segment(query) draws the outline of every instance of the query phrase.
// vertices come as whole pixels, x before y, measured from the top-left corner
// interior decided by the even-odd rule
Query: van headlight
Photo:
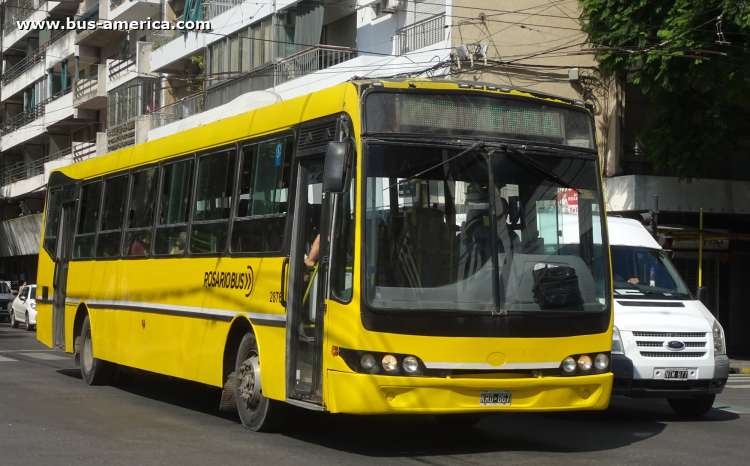
[[[724,333],[723,329],[717,320],[715,320],[713,326],[713,334],[714,350],[714,354],[718,355],[722,355],[726,354],[726,350]]]
[[[624,347],[619,330],[613,326],[612,343],[612,354],[624,354]]]

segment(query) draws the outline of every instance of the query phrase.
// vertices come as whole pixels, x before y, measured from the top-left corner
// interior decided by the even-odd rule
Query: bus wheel
[[[107,384],[111,381],[115,367],[112,363],[93,357],[93,351],[91,331],[89,316],[86,316],[83,323],[81,333],[81,353],[80,360],[81,374],[84,381],[90,385],[100,385]]]
[[[699,417],[704,415],[709,412],[713,405],[715,400],[715,395],[698,395],[687,398],[672,398],[668,399],[669,404],[675,413],[682,417]]]
[[[456,429],[463,428],[470,428],[477,424],[481,419],[481,415],[469,414],[448,414],[442,415],[435,416],[435,419],[444,426]]]
[[[256,339],[253,334],[245,334],[239,346],[235,366],[235,384],[234,388],[237,410],[244,427],[250,431],[267,432],[276,431],[283,426],[287,412],[287,406],[282,402],[266,398],[262,392],[260,363]]]

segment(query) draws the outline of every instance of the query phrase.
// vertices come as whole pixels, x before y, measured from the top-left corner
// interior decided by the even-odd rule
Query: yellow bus
[[[362,414],[406,413],[429,414],[450,422],[471,424],[485,414],[502,412],[605,409],[613,386],[609,363],[612,333],[611,279],[601,180],[592,115],[583,103],[515,89],[453,80],[356,80],[62,168],[50,174],[38,272],[38,340],[72,354],[86,384],[112,383],[115,370],[145,370],[224,388],[220,409],[237,410],[246,429],[262,431],[278,428],[291,406],[323,411]]]

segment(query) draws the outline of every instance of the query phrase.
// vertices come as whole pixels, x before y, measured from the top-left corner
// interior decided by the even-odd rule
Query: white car
[[[12,309],[10,313],[10,320],[12,328],[18,328],[19,322],[23,321],[28,332],[36,327],[36,285],[26,285],[19,293],[12,304]]]
[[[729,361],[726,352],[724,332],[718,321],[704,305],[691,294],[665,252],[642,225],[636,220],[608,217],[614,296],[614,325],[612,350],[613,394],[644,398],[666,398],[674,411],[680,416],[701,416],[711,409],[716,395],[722,391],[728,379]]]

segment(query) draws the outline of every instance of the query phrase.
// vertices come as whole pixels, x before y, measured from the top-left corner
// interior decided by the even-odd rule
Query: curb
[[[728,371],[732,374],[750,374],[750,368],[730,367],[730,371]]]

